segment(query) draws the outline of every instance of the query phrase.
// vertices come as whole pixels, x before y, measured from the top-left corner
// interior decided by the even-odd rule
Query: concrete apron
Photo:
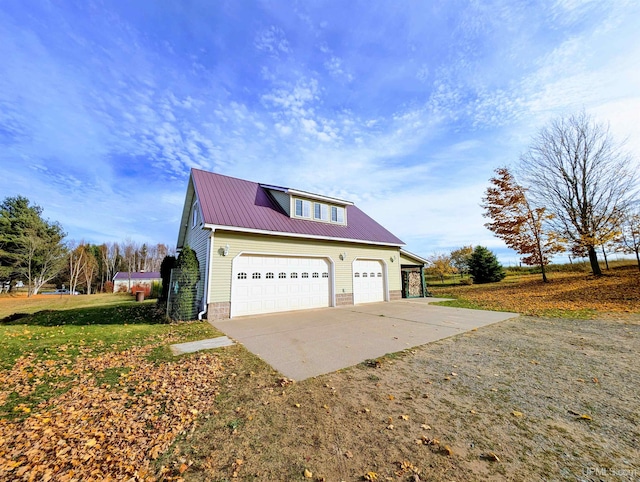
[[[429,298],[329,308],[243,317],[211,322],[215,327],[250,350],[288,378],[300,380],[328,373],[357,364],[364,361],[459,334],[476,328],[519,316],[515,313],[483,311],[429,305]]]

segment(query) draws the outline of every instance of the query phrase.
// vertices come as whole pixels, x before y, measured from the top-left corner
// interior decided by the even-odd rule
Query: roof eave
[[[202,228],[214,230],[220,230],[253,234],[270,235],[274,236],[287,237],[333,241],[354,243],[375,245],[382,246],[397,247],[399,248],[405,244],[401,243],[383,242],[369,240],[346,238],[316,235],[301,233],[295,233],[279,231],[273,231],[249,228],[232,226],[209,224],[205,224]]]
[[[428,260],[425,259],[405,249],[401,248],[400,253],[406,257],[415,259],[415,260],[419,261],[424,264],[428,264]]]

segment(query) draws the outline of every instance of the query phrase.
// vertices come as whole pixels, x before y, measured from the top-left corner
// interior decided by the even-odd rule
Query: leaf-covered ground
[[[479,285],[438,287],[436,284],[428,286],[435,296],[459,298],[479,308],[516,312],[528,315],[547,316],[563,316],[583,318],[591,318],[603,313],[640,313],[640,273],[636,266],[624,266],[607,271],[599,278],[586,273],[550,273],[548,283],[543,283],[539,275],[514,276],[497,283]]]
[[[87,319],[80,323],[77,312],[63,325],[48,326],[61,312],[38,314],[24,320],[34,324],[0,326],[0,480],[146,480],[179,478],[188,466],[177,459],[172,466],[161,467],[154,461],[168,449],[179,435],[194,429],[196,421],[210,413],[218,392],[218,383],[224,371],[220,359],[210,352],[175,358],[168,351],[168,344],[215,336],[216,332],[206,323],[171,325],[145,323],[144,317],[149,315],[148,305],[106,308],[115,317],[129,315],[131,324],[96,325]],[[84,318],[91,318],[92,308],[84,313]]]

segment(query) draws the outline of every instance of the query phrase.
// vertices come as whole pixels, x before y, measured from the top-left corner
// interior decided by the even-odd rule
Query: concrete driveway
[[[438,299],[426,298],[312,310],[243,317],[211,322],[214,326],[261,358],[289,379],[301,380],[355,365],[367,359],[371,359],[459,334],[476,328],[519,316],[514,313],[483,311],[429,305]]]

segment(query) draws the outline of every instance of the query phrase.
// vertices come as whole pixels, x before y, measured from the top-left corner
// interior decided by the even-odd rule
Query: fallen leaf
[[[407,415],[401,415],[399,418],[406,421],[407,420],[409,420],[409,416]]]
[[[394,400],[395,398],[395,396],[391,394],[389,394],[388,397],[389,400]]]
[[[378,474],[372,471],[368,472],[363,476],[364,480],[368,481],[372,481],[377,480],[378,476]]]
[[[590,421],[592,420],[592,417],[586,414],[583,414],[578,417],[577,418],[581,420],[585,420]]]
[[[352,452],[348,451],[347,450],[344,454],[346,458],[353,458],[353,456]]]
[[[483,459],[495,462],[500,462],[500,460],[498,456],[493,452],[488,452],[482,456]]]
[[[453,451],[448,445],[444,445],[441,449],[441,452],[445,455],[449,456],[453,455]]]
[[[313,473],[310,470],[306,469],[304,471],[304,477],[307,478],[311,478],[313,477]]]
[[[523,417],[524,414],[521,412],[514,410],[513,409],[512,413],[514,416],[519,418]]]

